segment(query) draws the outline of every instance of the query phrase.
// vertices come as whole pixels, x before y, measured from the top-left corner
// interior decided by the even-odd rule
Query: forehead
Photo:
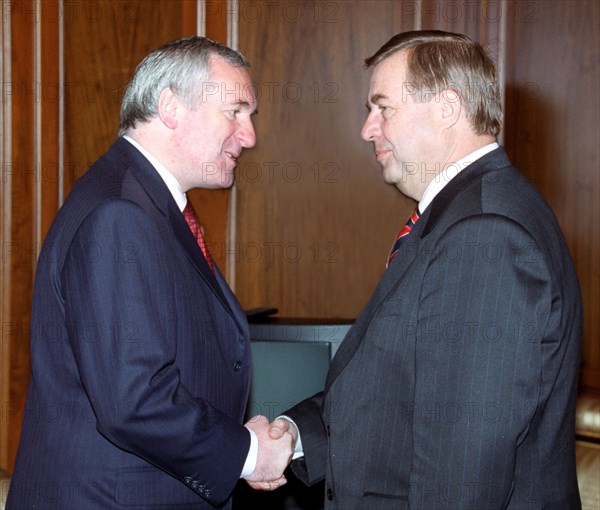
[[[405,54],[402,52],[397,52],[376,65],[371,76],[369,94],[369,102],[373,96],[382,96],[392,98],[397,94],[402,95],[402,88],[405,84],[406,80],[406,69]]]
[[[228,63],[221,58],[213,55],[210,59],[210,78],[208,83],[204,87],[206,92],[213,92],[208,95],[218,95],[222,102],[230,104],[235,103],[247,103],[253,110],[256,106],[256,98],[253,85],[248,71],[243,67],[234,66]]]

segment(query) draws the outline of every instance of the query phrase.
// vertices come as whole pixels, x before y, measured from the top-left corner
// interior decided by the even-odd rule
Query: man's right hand
[[[252,474],[244,478],[251,487],[258,490],[274,490],[288,482],[282,474],[291,461],[297,436],[297,431],[295,436],[285,425],[280,423],[281,419],[270,424],[267,418],[263,416],[256,416],[247,422],[245,426],[255,432],[258,439],[258,455],[256,467]]]

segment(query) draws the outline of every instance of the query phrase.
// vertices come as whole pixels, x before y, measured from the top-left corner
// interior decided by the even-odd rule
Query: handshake
[[[285,485],[287,481],[283,473],[291,461],[298,437],[298,431],[294,424],[287,420],[280,418],[270,423],[265,416],[255,416],[244,425],[256,434],[258,441],[258,456],[255,469],[245,480],[253,489],[270,491]]]

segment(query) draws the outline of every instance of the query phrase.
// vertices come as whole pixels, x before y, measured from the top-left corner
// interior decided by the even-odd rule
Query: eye
[[[393,113],[394,109],[390,107],[383,105],[378,105],[378,107],[379,111],[384,119],[386,119],[390,117]]]
[[[230,119],[233,120],[237,120],[237,117],[240,112],[240,110],[239,109],[236,109],[232,110],[228,110],[227,113]]]

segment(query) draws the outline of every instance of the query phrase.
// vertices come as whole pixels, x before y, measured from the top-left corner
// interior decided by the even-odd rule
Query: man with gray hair
[[[186,192],[193,188],[227,188],[233,184],[235,164],[243,149],[255,146],[255,134],[251,118],[257,104],[243,55],[201,36],[169,42],[146,57],[139,65],[122,101],[120,137],[74,186],[47,235],[37,266],[31,325],[31,354],[32,374],[24,415],[23,431],[7,503],[7,509],[104,510],[130,508],[230,508],[230,493],[239,479],[272,480],[271,489],[286,483],[282,473],[292,453],[291,436],[275,441],[268,437],[268,420],[260,416],[242,426],[249,390],[251,365],[248,326],[242,310],[211,257]]]
[[[578,509],[580,504],[575,467],[574,440],[575,408],[582,325],[581,297],[577,277],[563,236],[553,213],[533,186],[512,166],[504,149],[495,141],[501,127],[501,104],[496,68],[481,46],[463,35],[437,31],[416,31],[397,34],[366,62],[372,71],[367,101],[368,114],[362,130],[362,139],[371,142],[385,181],[417,202],[417,207],[394,241],[380,285],[339,348],[330,368],[324,391],[290,409],[271,429],[274,439],[287,430],[298,436],[293,472],[308,485],[325,479],[325,508],[344,510],[459,509]]]

